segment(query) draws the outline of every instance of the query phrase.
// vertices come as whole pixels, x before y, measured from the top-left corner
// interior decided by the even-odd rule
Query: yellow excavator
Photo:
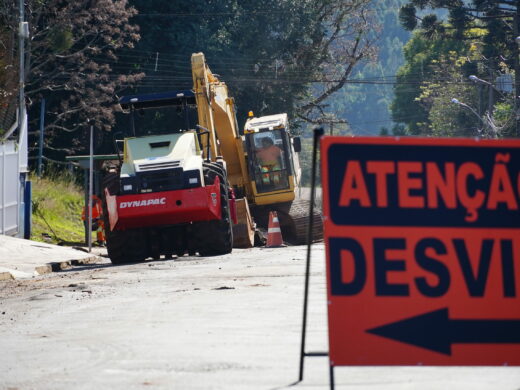
[[[198,114],[199,128],[208,132],[209,137],[204,137],[202,149],[208,153],[210,161],[224,161],[226,168],[228,181],[235,193],[238,223],[233,226],[234,247],[247,247],[253,245],[255,222],[266,228],[270,211],[277,211],[284,239],[292,244],[302,244],[306,242],[309,217],[309,201],[299,197],[301,171],[297,155],[301,149],[300,137],[291,136],[286,113],[255,118],[251,112],[242,132],[238,128],[234,99],[229,96],[227,85],[211,72],[207,64],[203,53],[193,53],[191,59],[193,86]],[[313,240],[322,239],[323,229],[321,215],[318,210],[313,217],[313,229],[312,236]]]

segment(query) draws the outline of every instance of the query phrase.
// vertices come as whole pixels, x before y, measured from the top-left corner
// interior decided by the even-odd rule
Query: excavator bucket
[[[237,223],[233,225],[233,248],[250,248],[254,246],[255,225],[252,218],[249,208],[248,203],[246,198],[244,198],[235,200],[237,220]]]

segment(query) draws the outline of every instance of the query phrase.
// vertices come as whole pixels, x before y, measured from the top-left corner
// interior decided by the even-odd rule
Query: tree
[[[114,121],[113,104],[117,90],[139,80],[144,75],[131,71],[115,73],[111,69],[118,60],[117,51],[125,47],[132,47],[139,38],[137,27],[129,23],[129,19],[136,14],[135,9],[129,7],[126,0],[78,0],[74,1],[52,0],[26,0],[26,18],[30,27],[30,38],[27,42],[25,75],[26,81],[26,94],[31,116],[38,117],[35,103],[45,98],[47,102],[46,123],[47,149],[59,152],[68,152],[82,147],[83,137],[87,122],[91,122],[98,128],[109,130]],[[17,32],[17,0],[3,1],[0,7],[0,24],[6,26],[6,31]]]
[[[487,67],[481,52],[482,45],[448,37],[427,39],[418,31],[405,48],[407,63],[399,72],[395,99],[392,107],[394,119],[407,124],[408,131],[413,135],[434,136],[480,136],[484,137],[509,136],[514,135],[513,94],[496,93],[496,89],[483,83],[475,84],[469,80],[469,76],[484,73]],[[485,29],[469,29],[466,34],[473,37],[486,34]],[[504,61],[499,64],[501,74],[512,74]],[[500,102],[500,116],[494,116],[494,102]],[[454,99],[462,104],[453,104],[452,99]],[[422,62],[419,73],[418,61]]]
[[[433,60],[431,64],[432,76],[429,80],[423,82],[420,96],[416,99],[425,109],[428,114],[428,127],[425,135],[431,135],[441,137],[467,136],[466,137],[484,136],[485,134],[480,116],[480,108],[475,109],[472,107],[477,107],[478,98],[477,88],[465,81],[466,77],[462,69],[468,58],[464,56],[458,56],[456,52],[452,51],[445,56],[441,55],[439,60]]]
[[[493,82],[501,63],[505,63],[508,68],[514,69],[516,73],[520,72],[518,60],[519,52],[516,39],[519,34],[520,14],[520,4],[513,0],[474,0],[470,1],[456,0],[410,0],[400,11],[400,20],[404,27],[410,30],[419,30],[426,38],[443,39],[456,39],[480,46],[481,60],[486,68],[482,76],[489,81]],[[429,10],[440,10],[447,11],[447,19],[443,20],[434,13],[424,14]],[[516,85],[516,95],[520,95],[520,81]],[[482,71],[483,66],[476,70]],[[472,30],[477,34],[471,34]]]
[[[490,63],[497,62],[502,58],[507,58],[508,65],[512,67],[518,55],[518,47],[514,39],[519,35],[518,26],[520,19],[520,11],[518,2],[513,0],[474,0],[470,1],[456,0],[411,0],[400,9],[400,20],[403,26],[409,30],[421,29],[423,35],[428,38],[437,37],[448,37],[470,41],[481,38],[482,48],[482,54]],[[419,11],[425,12],[429,9],[439,9],[448,11],[447,20],[442,20],[434,13],[419,16]],[[483,28],[487,32],[483,35],[473,36],[467,32],[476,27]]]
[[[374,14],[373,18],[379,27],[376,31],[379,38],[376,43],[378,52],[375,60],[357,66],[348,83],[329,100],[326,112],[335,113],[338,118],[348,119],[348,123],[354,133],[359,134],[377,134],[381,126],[391,123],[389,107],[393,97],[393,88],[392,84],[396,71],[404,62],[403,47],[410,37],[410,33],[406,31],[399,25],[397,13],[401,5],[405,3],[405,0],[385,0],[371,3]]]
[[[400,9],[400,19],[403,26],[409,30],[420,29],[425,37],[449,37],[469,41],[482,38],[482,55],[488,61],[490,66],[496,65],[501,59],[506,58],[509,66],[513,68],[518,56],[518,47],[514,39],[519,35],[518,26],[520,22],[519,5],[517,1],[511,0],[474,0],[470,1],[456,0],[412,0]],[[447,20],[442,20],[433,13],[419,16],[418,11],[425,12],[428,8],[446,10],[448,14]],[[482,36],[472,36],[467,32],[476,27],[484,28],[487,32]]]
[[[331,1],[329,5],[330,9],[325,9],[319,19],[325,20],[325,33],[316,44],[320,53],[316,58],[317,69],[325,73],[324,84],[319,88],[314,90],[313,96],[303,105],[298,108],[298,116],[308,122],[313,123],[320,122],[320,117],[327,117],[324,113],[325,103],[329,97],[343,88],[351,78],[357,66],[375,58],[375,42],[377,38],[375,22],[369,8],[372,3],[365,1],[354,1],[350,2],[339,2],[339,6]]]
[[[407,63],[399,72],[398,83],[395,88],[397,94],[392,107],[393,120],[406,123],[412,134],[428,134],[432,131],[440,131],[439,125],[445,123],[444,133],[465,133],[465,124],[476,122],[475,126],[482,126],[486,122],[493,122],[493,109],[489,108],[487,114],[479,107],[482,117],[481,121],[470,112],[460,113],[460,107],[453,106],[448,98],[465,95],[477,106],[477,101],[485,96],[481,92],[479,99],[475,98],[477,89],[489,95],[489,101],[500,102],[500,135],[514,135],[514,102],[511,96],[496,93],[492,87],[486,87],[484,92],[482,86],[468,85],[468,76],[475,75],[493,85],[497,76],[503,74],[513,74],[512,69],[518,69],[518,48],[515,41],[517,35],[518,13],[517,1],[488,1],[482,0],[466,1],[413,0],[401,8],[400,19],[403,26],[417,32],[405,49]],[[430,10],[446,10],[447,19],[440,18],[438,13],[426,13]],[[460,116],[459,120],[446,123],[448,115]],[[455,63],[463,57],[469,59],[459,68]],[[441,70],[436,64],[440,61],[445,64]],[[460,121],[469,115],[474,117],[470,120]],[[446,63],[447,57],[456,62],[450,64]],[[444,73],[444,81],[439,79],[439,73]],[[456,132],[451,125],[460,126]],[[420,73],[417,65],[420,59]]]
[[[16,96],[17,80],[16,73],[12,71],[15,67],[13,52],[14,40],[14,35],[9,33],[5,26],[0,26],[0,139],[15,121],[16,115]]]
[[[327,99],[345,84],[357,64],[369,59],[374,54],[373,43],[375,37],[370,35],[372,27],[368,0],[268,0],[260,2],[252,2],[231,0],[217,1],[160,1],[133,0],[132,4],[141,12],[135,19],[140,26],[142,38],[134,51],[128,51],[128,63],[134,63],[147,71],[147,76],[138,86],[137,91],[155,91],[163,89],[190,88],[189,58],[192,52],[203,51],[211,67],[229,86],[238,106],[239,124],[244,122],[247,111],[252,110],[258,115],[280,112],[286,112],[293,118],[313,121],[320,116]],[[311,90],[312,83],[322,86]]]
[[[468,45],[461,40],[453,39],[425,38],[421,32],[416,32],[404,48],[405,64],[398,70],[394,89],[395,96],[391,106],[392,117],[395,123],[406,123],[407,131],[410,135],[428,135],[430,131],[430,126],[428,106],[421,103],[420,98],[422,91],[423,83],[435,78],[436,68],[432,65],[441,58],[451,52],[457,53],[461,55],[467,50]]]

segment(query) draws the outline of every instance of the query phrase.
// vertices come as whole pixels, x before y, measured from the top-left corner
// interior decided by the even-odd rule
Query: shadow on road
[[[137,262],[130,262],[114,264],[109,262],[107,263],[90,263],[75,265],[74,264],[69,268],[63,269],[57,272],[69,273],[72,272],[78,272],[90,270],[102,269],[118,267],[132,265],[147,264],[152,265],[158,265],[173,261],[177,262],[184,261],[196,261],[202,259],[202,257],[186,256],[181,258],[175,257],[164,259],[153,259]],[[102,257],[109,258],[106,255],[102,256],[97,256]]]

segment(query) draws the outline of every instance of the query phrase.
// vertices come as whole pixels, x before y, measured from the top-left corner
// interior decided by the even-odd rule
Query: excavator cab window
[[[288,145],[284,130],[276,130],[247,134],[249,153],[250,171],[255,182],[258,193],[263,193],[281,190],[289,188],[289,183],[290,167],[287,150]]]

